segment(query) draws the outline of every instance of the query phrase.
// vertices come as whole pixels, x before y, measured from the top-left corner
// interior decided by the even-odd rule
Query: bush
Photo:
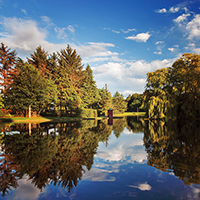
[[[2,111],[1,109],[0,111],[0,117],[4,117],[5,115]]]
[[[93,109],[82,109],[80,115],[80,117],[87,117],[92,118],[93,117],[97,117],[97,110]]]

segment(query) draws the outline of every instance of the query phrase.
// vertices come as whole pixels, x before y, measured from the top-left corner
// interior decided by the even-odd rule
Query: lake
[[[132,117],[112,119],[72,121],[60,123],[54,122],[49,123],[33,124],[14,123],[12,124],[0,124],[0,128],[2,133],[0,137],[1,147],[0,183],[1,199],[8,200],[12,199],[19,200],[42,200],[53,199],[64,200],[68,199],[72,200],[105,199],[151,199],[155,200],[160,199],[165,200],[186,199],[195,200],[200,199],[200,122],[178,122],[148,121],[143,118]]]

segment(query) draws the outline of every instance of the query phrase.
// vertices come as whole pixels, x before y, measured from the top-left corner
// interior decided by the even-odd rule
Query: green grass
[[[26,117],[6,117],[0,118],[0,122],[14,122],[18,123],[22,122],[25,123],[29,123],[33,122],[35,123],[52,121],[56,122],[63,121],[80,120],[84,120],[93,119],[99,120],[104,118],[108,118],[107,116],[97,117],[80,118],[78,117],[43,117],[39,116],[41,117],[34,117],[30,118]],[[145,112],[126,112],[122,114],[117,114],[112,117],[115,117],[134,116],[141,116],[145,115]]]

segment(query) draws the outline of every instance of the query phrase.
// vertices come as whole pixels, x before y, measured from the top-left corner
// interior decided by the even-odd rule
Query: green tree
[[[147,74],[147,79],[146,90],[144,93],[144,104],[148,110],[148,114],[149,118],[160,118],[169,117],[173,115],[179,117],[196,117],[200,116],[200,55],[196,54],[191,54],[183,54],[183,56],[174,63],[171,68],[163,68]]]
[[[44,49],[43,50],[41,46],[38,46],[33,54],[31,54],[31,58],[27,58],[29,64],[33,65],[36,68],[40,71],[43,76],[47,76],[49,75],[48,64],[48,51],[47,53]]]
[[[81,96],[81,92],[80,89],[82,85],[85,80],[85,77],[82,62],[81,64],[81,59],[80,55],[77,54],[76,50],[74,50],[68,45],[66,49],[62,49],[58,55],[59,58],[58,59],[59,65],[64,67],[65,68],[71,82],[76,92]]]
[[[19,71],[19,75],[15,77],[12,84],[8,90],[7,89],[5,100],[7,107],[15,111],[19,111],[20,110],[25,114],[29,109],[29,118],[30,116],[30,109],[38,114],[44,109],[47,105],[52,103],[52,101],[56,99],[54,83],[49,79],[45,79],[37,69],[31,65],[24,65],[20,72]]]
[[[127,106],[127,111],[132,112],[138,112],[141,105],[142,105],[143,97],[142,99],[142,94],[138,94],[136,93],[131,95],[130,95],[126,98]]]
[[[71,81],[64,65],[59,65],[59,66],[55,71],[55,83],[57,87],[57,91],[58,99],[57,104],[59,108],[59,110],[66,110],[64,111],[76,109],[80,107],[81,105],[81,99],[74,87]]]
[[[84,105],[85,108],[94,108],[92,109],[98,108],[98,101],[99,103],[101,96],[100,98],[98,87],[97,89],[96,83],[93,78],[93,74],[92,70],[88,64],[85,70],[85,75],[86,77],[81,89],[82,89],[83,96],[82,98]]]
[[[115,110],[119,110],[121,113],[125,111],[127,107],[127,104],[122,94],[121,94],[117,91],[113,96],[112,103],[113,101],[113,107]]]
[[[112,103],[112,97],[111,93],[106,90],[103,88],[104,89],[99,89],[99,93],[101,98],[98,104],[98,109],[100,110],[101,114],[107,114],[107,111],[111,108],[113,108]]]

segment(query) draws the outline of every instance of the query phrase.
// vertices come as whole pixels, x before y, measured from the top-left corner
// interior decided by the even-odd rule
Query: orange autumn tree
[[[17,74],[17,71],[15,66],[16,58],[16,53],[15,51],[11,51],[4,43],[1,43],[0,52],[0,88],[1,94],[4,94],[6,90],[13,81],[13,77]]]

